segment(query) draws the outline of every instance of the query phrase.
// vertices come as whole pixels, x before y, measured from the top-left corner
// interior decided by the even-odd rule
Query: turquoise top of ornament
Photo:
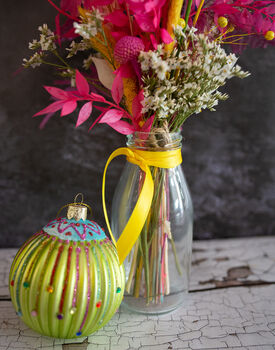
[[[77,221],[73,219],[61,218],[57,218],[57,219],[50,221],[47,225],[43,227],[43,231],[49,234],[49,235],[56,236],[60,239],[64,240],[77,241],[100,241],[106,239],[106,235],[102,228],[94,221],[86,220],[82,220]]]

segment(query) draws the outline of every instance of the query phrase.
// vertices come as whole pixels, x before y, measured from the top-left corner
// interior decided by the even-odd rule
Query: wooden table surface
[[[17,249],[0,249],[0,350],[22,349],[65,350],[73,349],[78,350],[87,349],[98,350],[126,350],[201,349],[229,349],[268,350],[275,349],[275,237],[250,238],[204,241],[196,241],[193,245],[193,263],[191,279],[191,290],[184,305],[172,313],[162,316],[147,316],[130,313],[123,309],[116,313],[112,320],[102,329],[90,336],[74,340],[54,339],[37,334],[26,326],[15,313],[11,303],[8,288],[8,276],[10,265]]]

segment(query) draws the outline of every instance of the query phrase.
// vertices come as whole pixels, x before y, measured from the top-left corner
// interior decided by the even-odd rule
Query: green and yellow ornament
[[[11,299],[17,313],[30,328],[44,335],[59,338],[75,338],[89,335],[105,325],[112,317],[122,302],[125,283],[125,274],[123,266],[120,264],[115,246],[108,238],[100,226],[93,221],[87,220],[87,209],[88,205],[82,202],[68,204],[67,217],[59,217],[51,221],[40,231],[32,236],[19,250],[12,264],[9,277]]]

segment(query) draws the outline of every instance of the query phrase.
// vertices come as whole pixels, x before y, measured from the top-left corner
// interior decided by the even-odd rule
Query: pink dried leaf
[[[109,107],[105,108],[107,107],[97,106],[94,105],[94,109],[95,108],[100,111],[103,112],[105,112],[111,108]]]
[[[268,18],[264,18],[262,22],[262,24],[261,29],[262,33],[266,33],[267,31],[271,29],[271,23],[269,19]]]
[[[112,97],[116,104],[119,104],[122,98],[123,94],[123,82],[122,78],[120,74],[117,74],[113,82],[112,89],[111,88]]]
[[[90,101],[86,103],[85,103],[80,110],[77,121],[76,126],[77,127],[84,123],[90,116],[92,111],[92,102]]]
[[[274,2],[274,0],[261,0],[259,1],[255,1],[253,4],[254,7],[263,6],[271,4],[275,3]]]
[[[259,13],[255,13],[253,16],[254,28],[257,33],[261,33],[262,31],[263,23],[264,19],[262,15]]]
[[[143,109],[142,102],[144,98],[143,90],[140,90],[140,91],[135,97],[133,100],[132,105],[132,110],[134,119],[137,120],[139,119],[142,113],[142,107]]]
[[[274,15],[275,13],[275,4],[271,5],[266,8],[266,13],[270,15]]]
[[[105,113],[100,120],[99,123],[114,123],[118,121],[125,116],[125,112],[120,110],[115,109],[111,109],[106,112]]]
[[[163,42],[163,43],[167,44],[171,44],[169,43],[173,42],[173,40],[171,36],[166,29],[162,28],[161,27],[160,32],[161,38]]]
[[[145,3],[145,7],[147,11],[155,9],[159,11],[161,10],[161,9],[165,4],[167,0],[152,0],[148,1],[148,0]]]
[[[130,63],[124,63],[126,64],[122,64],[116,71],[112,72],[117,76],[119,75],[122,78],[130,78],[134,76],[134,73],[132,67]]]
[[[112,31],[111,34],[112,36],[115,40],[117,42],[122,38],[125,36],[128,36],[129,34],[129,33],[122,31]]]
[[[124,14],[122,10],[115,10],[115,11],[111,13],[104,17],[105,20],[112,23],[114,25],[118,27],[123,27],[128,25],[129,21],[128,16],[125,14]]]
[[[106,102],[106,99],[102,96],[95,93],[91,93],[89,94],[90,98],[94,101],[101,102]]]
[[[155,38],[154,34],[150,34],[150,39],[153,46],[156,51],[158,45],[157,44],[156,38]]]
[[[63,106],[65,102],[66,101],[55,101],[45,108],[38,112],[34,115],[32,116],[34,117],[45,114],[49,113],[53,113],[61,109]]]
[[[135,131],[133,126],[131,125],[127,122],[120,120],[114,123],[106,123],[115,130],[124,135],[128,135],[133,133]]]
[[[231,14],[238,13],[240,12],[232,6],[228,5],[230,4],[223,3],[221,4],[216,4],[208,8],[214,11],[218,16],[222,16],[227,14]]]
[[[71,100],[65,103],[64,104],[61,111],[61,117],[62,117],[71,113],[75,110],[77,106],[77,102],[75,100]]]
[[[60,100],[65,100],[69,98],[70,96],[70,94],[68,92],[58,88],[49,86],[44,86],[48,93],[54,97]]]
[[[255,0],[238,0],[237,4],[234,4],[234,6],[237,6],[238,4],[243,5],[247,5],[253,2]]]
[[[114,1],[112,0],[93,0],[92,5],[93,3],[93,7],[98,6],[105,6],[109,5]]]
[[[82,95],[88,95],[89,93],[89,85],[87,81],[83,75],[77,70],[76,71],[76,77],[75,75],[76,81],[76,85],[78,92]]]
[[[40,130],[42,130],[50,119],[54,114],[55,113],[50,113],[46,114],[39,126]]]
[[[155,29],[159,28],[160,18],[160,11],[158,9],[154,8],[152,11],[153,15],[153,24],[155,28]]]
[[[153,115],[148,119],[147,119],[143,126],[142,125],[141,131],[146,132],[150,132],[154,119],[155,115]]]
[[[154,32],[155,30],[153,18],[147,14],[137,14],[134,16],[137,23],[142,31],[147,32]]]
[[[83,0],[61,0],[60,7],[63,10],[70,12],[73,16],[77,16],[78,14],[78,6],[80,6],[82,1]]]

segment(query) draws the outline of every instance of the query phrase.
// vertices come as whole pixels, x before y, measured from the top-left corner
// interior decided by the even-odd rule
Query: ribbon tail
[[[107,227],[110,234],[112,240],[116,248],[117,246],[116,241],[112,233],[108,216],[106,207],[105,198],[105,191],[106,173],[107,169],[111,161],[116,157],[120,155],[130,156],[132,153],[126,148],[119,148],[113,152],[108,159],[104,169],[102,183],[102,202],[104,215]]]
[[[117,242],[117,248],[120,264],[122,264],[125,259],[130,252],[133,246],[137,240],[142,230],[148,215],[151,205],[153,197],[154,189],[154,185],[149,167],[146,165],[145,172],[145,177],[143,185],[138,199],[135,207],[122,233]]]

